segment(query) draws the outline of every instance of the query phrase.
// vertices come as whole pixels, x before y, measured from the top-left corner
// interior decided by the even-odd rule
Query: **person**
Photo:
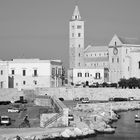
[[[30,126],[30,124],[28,119],[28,115],[26,115],[24,119],[24,121],[26,124],[26,126],[27,124],[29,128]]]

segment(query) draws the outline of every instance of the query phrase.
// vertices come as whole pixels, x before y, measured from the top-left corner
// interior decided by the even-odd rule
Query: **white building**
[[[77,84],[86,83],[86,85],[90,85],[94,83],[103,83],[104,81],[104,70],[102,69],[73,69],[73,83]]]
[[[86,71],[86,69],[91,69],[94,74],[95,69],[99,70],[103,73],[104,77],[104,82],[109,82],[114,83],[118,82],[121,78],[125,78],[127,79],[133,77],[140,78],[140,43],[137,39],[131,38],[122,38],[115,35],[114,36],[110,42],[108,46],[96,46],[88,45],[85,49],[84,42],[84,22],[81,17],[79,11],[78,6],[75,6],[75,9],[71,21],[70,19],[69,28],[69,65],[68,78],[70,83],[78,81],[79,80],[72,79],[75,77],[72,75],[76,75],[77,73],[75,69],[84,69],[81,71]]]
[[[42,87],[58,87],[62,85],[61,75],[62,73],[62,62],[59,60],[48,60],[30,59],[14,59],[10,61],[1,61],[0,64],[0,76],[4,78],[0,78],[1,88],[16,88],[20,90],[23,89],[44,88]]]

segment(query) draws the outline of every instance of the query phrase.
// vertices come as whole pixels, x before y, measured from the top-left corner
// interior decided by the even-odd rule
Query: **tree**
[[[119,87],[126,88],[128,85],[128,80],[124,79],[120,79],[119,83],[118,81]]]
[[[128,81],[128,87],[130,88],[134,88],[138,87],[138,81],[134,76],[132,79],[131,77]]]

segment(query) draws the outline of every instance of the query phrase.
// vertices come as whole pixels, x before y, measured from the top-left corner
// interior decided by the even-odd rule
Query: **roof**
[[[134,49],[130,52],[133,52],[140,53],[140,49]]]
[[[132,38],[124,37],[118,37],[123,44],[131,44],[140,45],[140,40],[136,38]]]
[[[123,44],[127,44],[140,45],[140,39],[132,37],[125,37],[119,36],[115,34],[113,37],[114,39],[114,37],[118,38],[121,42]]]
[[[108,50],[108,46],[92,46],[91,45],[87,46],[87,47],[84,51],[86,52],[84,53],[95,52],[107,52]]]
[[[91,58],[86,57],[85,60],[87,62],[99,62],[103,61],[103,62],[107,61],[108,63],[109,59],[108,57],[89,57]]]
[[[72,20],[81,20],[81,18],[78,6],[76,5],[72,16]]]

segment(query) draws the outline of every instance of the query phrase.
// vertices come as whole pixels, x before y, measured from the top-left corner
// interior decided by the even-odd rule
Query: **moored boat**
[[[136,115],[135,116],[135,122],[140,122],[140,116]]]
[[[105,128],[103,129],[96,129],[95,132],[103,134],[111,134],[115,133],[115,128]]]

